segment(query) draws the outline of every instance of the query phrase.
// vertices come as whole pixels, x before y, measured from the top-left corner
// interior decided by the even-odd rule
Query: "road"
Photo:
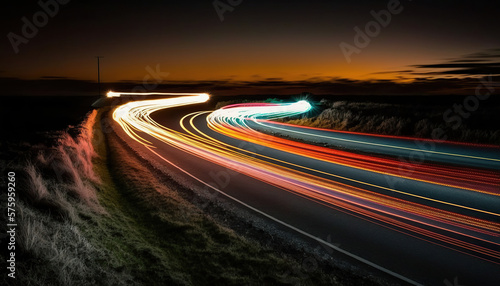
[[[254,104],[234,105],[212,112],[207,110],[208,94],[184,95],[171,98],[130,102],[115,109],[113,118],[121,127],[122,137],[134,148],[156,162],[177,169],[185,181],[204,186],[204,191],[225,197],[282,226],[308,239],[321,243],[341,255],[360,262],[412,285],[500,285],[500,147],[465,144],[447,144],[417,139],[331,131],[279,124],[268,119],[298,114],[308,111],[309,105],[305,102],[286,104]],[[319,143],[314,145],[288,140],[284,135]],[[325,142],[337,148],[317,146]]]

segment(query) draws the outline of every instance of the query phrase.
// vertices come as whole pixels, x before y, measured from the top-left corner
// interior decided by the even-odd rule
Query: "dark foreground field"
[[[214,201],[204,208],[193,202],[194,193],[187,188],[162,175],[130,150],[107,128],[101,128],[103,111],[90,113],[90,105],[96,98],[45,98],[22,97],[6,99],[5,117],[10,120],[1,143],[2,173],[14,171],[19,182],[17,189],[17,266],[16,280],[3,276],[2,285],[260,285],[387,285],[392,283],[351,265],[334,262],[318,248],[277,237],[249,221],[240,221],[229,214]],[[375,98],[317,97],[309,94],[277,98],[283,100],[311,99],[316,108],[304,117],[284,119],[290,123],[342,130],[429,138],[435,128],[442,128],[452,141],[476,142],[499,145],[500,139],[498,127],[499,111],[498,97],[483,103],[455,128],[453,122],[446,122],[442,115],[455,104],[463,101],[462,97],[425,98],[421,97],[399,99],[379,97]],[[251,100],[263,100],[268,97],[256,97]],[[6,195],[2,193],[2,201],[6,201]],[[241,102],[239,97],[230,102]],[[2,202],[2,213],[6,213]]]
[[[16,250],[16,280],[3,275],[3,285],[261,285],[389,285],[381,279],[372,277],[369,273],[350,266],[336,266],[316,251],[270,235],[250,222],[238,222],[230,215],[223,214],[215,201],[203,210],[189,199],[196,195],[167,177],[163,178],[130,150],[106,128],[101,128],[101,112],[91,111],[81,125],[54,132],[55,127],[46,125],[42,133],[25,137],[21,135],[14,140],[21,144],[3,141],[2,158],[2,173],[15,172],[18,181],[16,208],[18,228]],[[2,251],[2,261],[7,259]]]

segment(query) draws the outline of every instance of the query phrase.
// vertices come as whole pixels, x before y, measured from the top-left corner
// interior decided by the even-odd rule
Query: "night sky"
[[[480,77],[491,76],[497,80],[500,73],[500,22],[498,1],[426,1],[422,0],[346,1],[265,1],[261,0],[179,1],[102,1],[60,0],[61,4],[53,0],[42,0],[41,3],[57,3],[58,11],[44,18],[42,8],[37,1],[9,1],[3,9],[0,66],[0,82],[4,87],[2,94],[37,92],[29,89],[57,89],[85,94],[97,79],[96,56],[101,56],[101,79],[110,87],[129,88],[123,84],[135,85],[149,75],[148,68],[161,70],[161,88],[196,87],[193,89],[230,90],[237,92],[265,92],[285,93],[300,89],[324,94],[347,93],[373,94],[390,93],[468,93]],[[355,46],[356,26],[364,33],[368,23],[376,20],[370,11],[392,10],[390,18],[385,25],[374,24],[363,46]],[[23,16],[32,24],[38,14],[38,31],[29,35],[23,34]],[[341,48],[342,42],[358,50],[346,57]]]

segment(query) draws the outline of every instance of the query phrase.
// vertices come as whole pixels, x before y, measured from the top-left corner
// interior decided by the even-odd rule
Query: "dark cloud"
[[[500,49],[489,49],[488,51],[482,52],[474,53],[464,56],[464,59],[476,59],[476,60],[480,59],[499,58],[500,58]]]
[[[412,65],[416,70],[411,72],[412,74],[419,75],[428,75],[437,76],[441,75],[470,76],[477,76],[500,75],[500,49],[491,49],[484,52],[469,54],[457,59],[451,59],[445,62],[436,64],[430,64]],[[427,69],[424,71],[418,70],[420,69]]]

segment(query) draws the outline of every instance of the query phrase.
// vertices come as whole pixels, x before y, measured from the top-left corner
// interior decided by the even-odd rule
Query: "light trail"
[[[421,181],[425,183],[455,188],[459,191],[477,192],[496,196],[500,195],[500,179],[497,172],[493,171],[477,170],[450,166],[446,167],[422,164],[413,164],[392,160],[362,155],[309,145],[276,137],[261,133],[248,127],[247,121],[266,116],[256,110],[254,115],[248,110],[246,120],[232,115],[238,112],[227,113],[223,108],[210,114],[207,118],[208,124],[213,130],[231,137],[262,145],[319,160],[392,176],[396,176],[408,180]],[[335,174],[295,165],[297,167],[332,177],[336,179],[345,179],[368,186],[386,190],[458,208],[491,215],[490,220],[484,220],[454,212],[426,206],[422,204],[394,198],[391,196],[363,189],[355,191],[354,187],[346,186],[344,190],[338,185],[330,185],[325,188],[336,193],[348,193],[352,195],[350,202],[373,211],[377,211],[400,218],[430,226],[483,241],[485,239],[473,234],[467,233],[466,229],[479,233],[487,233],[491,237],[487,239],[496,249],[500,244],[498,239],[500,230],[499,218],[500,214],[500,208],[490,211],[469,207],[464,204],[457,204],[414,193],[405,192],[348,178],[342,177]],[[459,241],[451,240],[446,237],[414,227],[392,219],[357,209],[368,217],[376,216],[378,220],[397,225],[417,233],[426,233],[438,240],[449,242],[468,249],[475,249],[479,252],[491,253],[487,250],[478,249],[473,245],[466,245]],[[406,176],[398,175],[402,164],[404,168],[410,166],[414,171]],[[303,185],[301,190],[295,190],[295,192],[311,197],[312,195]],[[363,198],[372,203],[377,202],[375,206],[357,201],[352,197]],[[493,255],[496,259],[500,258],[500,252],[492,251]],[[243,109],[247,107],[234,105],[228,108]],[[354,210],[352,206],[343,205],[346,209]],[[293,165],[287,162],[279,162],[288,165]],[[330,200],[334,194],[329,193]],[[339,202],[330,204],[338,206]],[[453,227],[458,227],[463,230],[458,230]],[[255,157],[262,156],[254,153]],[[308,179],[297,179],[303,181]]]
[[[384,158],[310,145],[265,134],[253,127],[270,119],[298,115],[308,111],[311,107],[306,101],[284,104],[272,104],[256,103],[231,105],[210,113],[200,112],[189,114],[183,117],[180,123],[183,131],[177,131],[163,126],[152,119],[151,114],[162,109],[205,102],[209,99],[209,94],[181,94],[168,93],[171,98],[130,102],[115,108],[113,118],[130,138],[144,145],[154,153],[155,146],[150,138],[154,138],[173,147],[208,161],[233,170],[313,201],[400,232],[495,263],[500,265],[500,178],[497,171],[459,166],[447,166],[436,164],[414,164],[389,158]],[[202,131],[196,126],[195,121],[205,116],[208,127],[219,134],[282,152],[318,163],[303,165],[299,159],[292,161],[275,158],[271,155],[253,152],[225,143]],[[374,178],[393,178],[402,180],[397,189]],[[111,92],[108,96],[113,97],[125,94]],[[301,126],[301,132],[306,134],[309,129]],[[401,174],[401,168],[412,171]],[[397,141],[391,142],[390,146],[396,146]],[[477,202],[470,201],[472,197],[477,198]],[[449,155],[454,153],[442,152]]]
[[[153,95],[164,96],[177,96],[175,97],[182,96],[204,96],[202,97],[208,96],[209,98],[209,94],[205,93],[170,93],[152,92],[148,93],[140,92],[142,93],[124,92],[120,92],[109,91],[106,95],[111,98],[116,97],[121,97],[122,95],[139,96]]]
[[[500,177],[496,171],[474,170],[452,166],[442,166],[430,164],[413,164],[408,162],[364,155],[321,147],[311,145],[284,139],[257,132],[251,129],[245,125],[245,130],[251,130],[253,134],[258,134],[258,137],[250,137],[242,131],[241,127],[235,127],[236,122],[227,122],[227,119],[216,118],[218,112],[214,112],[208,118],[208,123],[211,128],[218,132],[234,138],[272,147],[276,149],[285,150],[290,153],[298,154],[319,160],[349,166],[356,166],[357,168],[364,169],[383,174],[409,179],[465,189],[493,195],[500,195]],[[408,172],[404,172],[401,170],[412,170],[410,177]]]
[[[266,120],[253,120],[256,124],[260,125],[262,130],[268,130],[281,131],[290,134],[307,136],[311,141],[318,140],[328,140],[328,142],[343,142],[361,146],[363,148],[375,153],[394,155],[402,155],[401,151],[406,153],[421,154],[429,159],[433,159],[439,162],[445,162],[455,164],[461,164],[465,158],[465,165],[475,161],[478,167],[482,167],[500,170],[500,152],[497,146],[467,143],[460,143],[456,142],[444,144],[436,144],[439,140],[391,136],[385,135],[377,135],[352,132],[327,130],[323,129],[298,126]],[[489,149],[489,156],[484,156],[464,153],[464,151],[470,151],[466,148],[460,148],[454,152],[445,151],[445,148],[455,149],[461,145]],[[438,148],[441,150],[429,150],[425,144],[432,145],[431,149],[445,145],[444,148]],[[327,132],[327,135],[310,132],[313,130]],[[388,139],[394,139],[394,144],[383,143]],[[352,135],[347,138],[342,138],[342,136],[347,134]]]

